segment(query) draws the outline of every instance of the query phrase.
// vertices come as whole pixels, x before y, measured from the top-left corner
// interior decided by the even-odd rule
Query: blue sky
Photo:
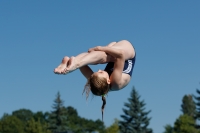
[[[200,88],[200,17],[200,1],[196,0],[190,1],[160,1],[156,0],[148,1],[140,1],[128,0],[123,2],[118,0],[112,1],[66,1],[62,0],[58,1],[49,0],[39,1],[11,1],[1,0],[0,5],[0,87],[0,116],[18,109],[23,108],[29,109],[33,111],[50,111],[57,92],[61,92],[61,97],[65,102],[65,106],[73,106],[81,117],[95,120],[101,118],[101,114],[100,109],[102,102],[100,97],[91,97],[86,101],[82,93],[86,80],[78,70],[67,75],[54,75],[53,70],[60,62],[65,55],[72,56],[88,50],[88,48],[98,45],[105,45],[113,41],[117,41],[125,39],[130,41],[136,49],[137,54],[137,58],[131,81],[127,87],[120,91],[109,93],[105,110],[104,120],[107,127],[112,124],[115,118],[120,118],[124,104],[130,96],[133,85],[146,103],[146,111],[151,110],[149,117],[151,117],[150,126],[154,131],[154,133],[160,133],[164,131],[163,126],[174,123],[181,113],[181,105],[182,97],[186,94],[196,94],[196,88]],[[97,66],[92,66],[93,70],[103,69],[106,65],[99,65]]]

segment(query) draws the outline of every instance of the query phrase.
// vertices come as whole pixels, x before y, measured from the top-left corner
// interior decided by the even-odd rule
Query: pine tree
[[[181,112],[182,110],[183,114],[187,114],[187,115],[192,117],[193,119],[195,117],[196,111],[196,106],[194,101],[192,95],[185,95],[182,100],[182,102],[181,109],[182,107]]]
[[[147,128],[149,124],[151,118],[148,118],[147,115],[152,111],[145,111],[145,107],[143,106],[147,105],[143,102],[145,101],[140,101],[140,97],[138,93],[133,86],[133,89],[131,93],[131,97],[129,98],[128,99],[129,103],[125,103],[124,106],[125,104],[126,109],[123,109],[124,115],[121,115],[121,116],[123,120],[121,121],[119,121],[119,127],[121,132],[124,133],[152,133],[152,129],[148,128]]]
[[[52,105],[53,110],[49,116],[49,121],[48,119],[49,125],[49,129],[53,131],[54,132],[62,132],[67,131],[68,127],[67,117],[66,113],[67,114],[66,110],[63,104],[65,103],[63,102],[65,101],[61,100],[60,96],[61,98],[59,91],[56,96],[56,99],[54,101],[53,107]]]
[[[195,99],[196,109],[195,119],[197,124],[196,127],[196,128],[200,129],[200,124],[197,123],[200,121],[200,90],[196,89],[196,91],[198,95],[198,96],[193,95],[194,99]]]

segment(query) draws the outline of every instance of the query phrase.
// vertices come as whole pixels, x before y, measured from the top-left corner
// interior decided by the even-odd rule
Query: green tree
[[[82,130],[83,128],[81,123],[80,120],[81,119],[78,115],[78,114],[77,110],[70,106],[69,106],[65,108],[67,113],[66,114],[68,119],[67,120],[71,122],[69,123],[68,124],[69,129],[70,129],[74,132],[78,132],[76,133],[82,132]]]
[[[164,126],[165,130],[163,133],[173,133],[173,127],[171,125],[167,124],[168,125]]]
[[[110,126],[106,128],[106,133],[118,133],[119,131],[118,121],[119,120],[115,119],[113,124]]]
[[[100,133],[105,133],[105,127],[103,122],[99,120],[93,121],[94,120],[90,120],[83,118],[81,118],[78,114],[77,110],[70,106],[69,106],[65,108],[67,113],[66,114],[68,119],[67,120],[71,123],[68,123],[68,125],[69,129],[76,133],[90,132],[97,131]]]
[[[84,126],[85,131],[90,132],[94,131],[98,131],[100,133],[105,133],[105,128],[104,123],[100,120],[99,119],[95,121],[91,120],[84,119],[83,123],[82,121],[83,128]]]
[[[33,117],[33,112],[31,110],[27,109],[20,109],[15,111],[14,112],[13,110],[12,115],[15,116],[23,122],[23,123],[25,127],[25,123]]]
[[[182,110],[183,114],[188,114],[186,115],[190,116],[194,118],[196,113],[196,106],[194,101],[192,95],[184,95],[183,100],[182,98],[181,112]]]
[[[197,96],[193,95],[194,99],[195,99],[196,109],[195,119],[196,121],[196,128],[199,129],[200,129],[200,125],[198,123],[200,120],[200,90],[196,89]]]
[[[1,119],[0,126],[0,132],[3,133],[24,133],[24,128],[23,124],[20,119],[19,120],[16,116],[12,116],[5,114],[4,115]]]
[[[47,122],[49,116],[49,112],[42,113],[44,112],[41,111],[39,111],[33,114],[33,119],[34,117],[35,121],[40,121],[42,124]]]
[[[49,122],[49,129],[50,129],[54,132],[62,132],[67,131],[68,128],[67,115],[66,109],[63,104],[65,103],[63,102],[65,101],[61,100],[61,96],[59,92],[58,92],[56,96],[56,99],[54,101],[53,107],[52,105],[53,110],[49,115],[48,124]]]
[[[94,121],[95,128],[94,129],[98,131],[100,133],[105,133],[105,126],[103,122],[99,119]]]
[[[148,118],[147,115],[151,112],[149,111],[144,111],[145,109],[145,105],[144,101],[140,101],[140,97],[138,93],[133,86],[133,89],[131,93],[131,97],[129,98],[128,99],[129,103],[125,103],[124,106],[125,104],[126,109],[123,109],[124,115],[121,115],[121,116],[123,120],[121,121],[119,121],[119,127],[121,132],[124,133],[152,133],[152,129],[151,128],[147,128],[149,124],[151,118]]]
[[[25,133],[51,133],[50,130],[47,130],[47,123],[41,123],[39,119],[37,122],[34,118],[32,118],[28,121],[27,121],[25,129]]]
[[[174,133],[198,133],[198,131],[195,127],[195,121],[192,117],[185,114],[186,115],[182,115],[175,121],[174,126]]]
[[[35,121],[34,118],[31,118],[29,121],[28,120],[25,128],[25,132],[28,133],[44,133],[43,130],[42,123],[41,125],[40,121]]]

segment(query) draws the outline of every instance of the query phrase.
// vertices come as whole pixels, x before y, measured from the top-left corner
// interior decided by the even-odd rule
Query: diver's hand
[[[87,51],[89,52],[96,51],[102,51],[102,46],[97,46],[93,48],[91,48]]]

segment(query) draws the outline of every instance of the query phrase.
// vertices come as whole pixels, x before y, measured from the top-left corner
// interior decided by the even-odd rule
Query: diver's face
[[[109,76],[107,72],[102,70],[99,70],[93,74],[98,75],[96,76],[100,77],[104,78],[109,79]]]

